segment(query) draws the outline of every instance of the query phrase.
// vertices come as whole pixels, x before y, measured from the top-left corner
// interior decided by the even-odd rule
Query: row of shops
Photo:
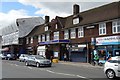
[[[46,42],[42,42],[38,43],[40,44],[37,48],[37,55],[42,55],[48,58],[49,60],[51,57],[51,56],[60,60],[64,60],[64,54],[67,54],[67,58],[69,61],[76,62],[89,62],[93,59],[90,59],[93,57],[91,57],[93,49],[94,50],[96,50],[98,55],[99,55],[99,60],[108,60],[106,59],[110,56],[120,56],[120,36],[107,36],[105,37],[99,37],[94,39],[94,41],[91,37],[91,42],[84,44],[72,44],[71,45],[70,40],[61,40]]]

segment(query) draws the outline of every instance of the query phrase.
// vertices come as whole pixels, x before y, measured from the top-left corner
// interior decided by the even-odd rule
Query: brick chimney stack
[[[45,16],[45,23],[48,23],[49,21],[49,16]]]
[[[79,13],[79,5],[75,4],[73,6],[73,15],[75,15]]]

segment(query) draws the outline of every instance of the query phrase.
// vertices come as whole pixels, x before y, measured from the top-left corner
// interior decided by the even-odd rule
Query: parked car
[[[46,59],[45,57],[38,55],[33,55],[29,56],[27,60],[26,59],[25,64],[26,66],[31,65],[35,65],[36,67],[47,66],[51,67],[52,63],[51,60]]]
[[[0,56],[1,59],[6,59],[7,55],[3,53],[1,53]]]
[[[27,60],[29,55],[27,54],[21,54],[19,58],[20,63],[21,61],[24,62]]]
[[[16,58],[15,54],[11,53],[7,53],[6,61],[7,60],[15,60]]]
[[[118,77],[120,77],[120,56],[114,56],[116,57],[112,57],[107,61],[106,62],[104,66],[104,73],[106,74],[107,78],[112,79]]]

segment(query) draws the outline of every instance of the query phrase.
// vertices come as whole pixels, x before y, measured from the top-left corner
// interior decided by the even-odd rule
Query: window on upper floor
[[[33,37],[31,37],[31,43],[33,43]]]
[[[118,21],[113,21],[112,24],[112,30],[113,34],[118,33],[120,33],[120,20],[116,20]]]
[[[64,32],[64,39],[69,39],[69,32],[70,31],[66,30]]]
[[[71,30],[71,39],[72,39],[76,38],[76,29],[74,28],[72,29]]]
[[[41,42],[41,35],[39,35],[38,38],[38,42]]]
[[[54,40],[59,40],[59,31],[55,32],[54,33]]]
[[[56,23],[55,25],[55,29],[58,29],[58,25]]]
[[[83,27],[79,27],[78,30],[78,38],[84,37],[84,28]]]
[[[48,26],[45,26],[45,31],[48,31]]]
[[[45,35],[43,33],[42,38],[42,42],[45,42]]]
[[[26,44],[29,44],[29,38],[27,36],[26,40]]]
[[[78,24],[79,22],[79,18],[74,18],[73,20],[73,24]]]
[[[50,34],[48,32],[46,35],[46,41],[50,41]]]
[[[106,33],[106,23],[100,23],[99,26],[99,35],[105,35]]]

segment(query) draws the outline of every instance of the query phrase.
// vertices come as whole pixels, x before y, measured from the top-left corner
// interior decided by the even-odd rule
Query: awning
[[[47,44],[51,44],[60,43],[70,43],[70,40],[50,40],[52,41],[40,42],[39,41],[39,45]]]

